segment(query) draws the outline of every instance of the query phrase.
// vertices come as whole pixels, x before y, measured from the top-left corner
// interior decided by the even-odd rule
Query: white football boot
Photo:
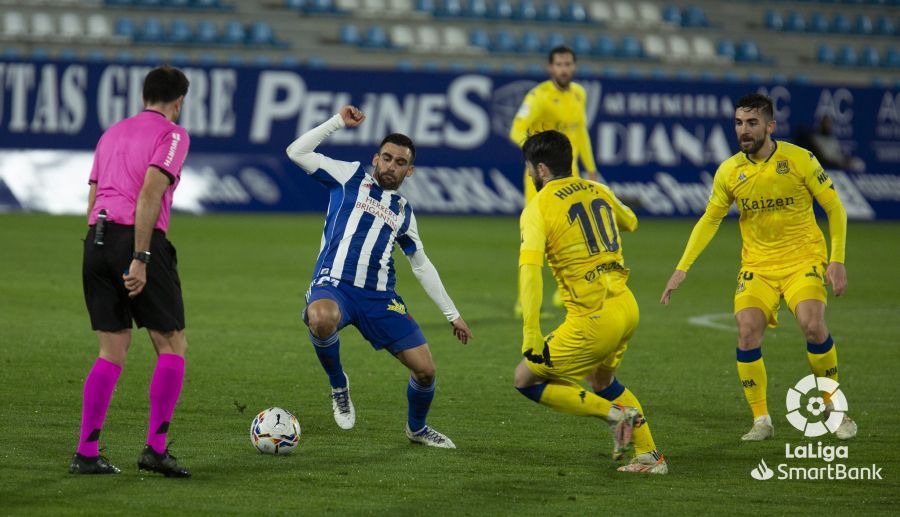
[[[348,430],[354,427],[356,418],[355,408],[350,398],[349,387],[349,377],[344,374],[348,384],[343,388],[332,389],[331,394],[334,420],[341,429]]]
[[[834,432],[836,437],[841,440],[848,440],[853,438],[857,435],[858,427],[855,421],[845,414],[843,416],[842,422]],[[826,420],[834,408],[832,403],[826,404],[825,416]]]
[[[620,472],[655,474],[663,475],[668,473],[668,467],[664,456],[655,451],[635,456],[629,464],[622,466],[617,469]]]
[[[413,433],[407,423],[405,430],[406,435],[411,442],[441,448],[456,449],[455,444],[445,435],[426,425],[424,428],[417,432]]]
[[[765,415],[754,420],[751,430],[742,436],[742,441],[761,441],[773,438],[774,436],[774,429],[770,415]]]

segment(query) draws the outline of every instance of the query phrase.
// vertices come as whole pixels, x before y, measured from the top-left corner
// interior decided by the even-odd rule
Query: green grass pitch
[[[323,216],[174,216],[171,237],[178,250],[187,311],[189,349],[186,384],[173,421],[174,454],[195,473],[191,480],[173,480],[140,474],[134,464],[145,439],[149,381],[155,356],[145,332],[137,332],[111,405],[101,442],[109,459],[124,470],[120,476],[76,477],[66,471],[78,438],[82,381],[98,351],[80,292],[82,217],[0,215],[0,409],[0,514],[157,514],[444,515],[807,514],[895,514],[900,495],[900,413],[897,409],[900,324],[900,299],[896,271],[900,240],[896,223],[850,224],[848,243],[849,290],[845,298],[831,299],[826,317],[839,351],[842,387],[861,432],[849,445],[848,466],[882,466],[883,481],[754,481],[749,473],[763,458],[769,466],[784,462],[784,445],[808,442],[784,419],[786,390],[809,372],[803,336],[789,313],[782,311],[780,327],[767,333],[764,350],[769,379],[769,402],[776,428],[776,439],[758,444],[739,441],[752,421],[735,373],[732,295],[739,266],[739,233],[735,221],[727,220],[668,307],[658,305],[659,295],[682,250],[694,221],[643,220],[637,233],[622,235],[625,257],[642,314],[640,326],[618,376],[642,401],[657,443],[670,461],[670,475],[652,478],[617,473],[608,456],[612,444],[603,422],[555,413],[522,397],[512,386],[513,369],[519,360],[521,326],[513,317],[518,233],[514,218],[420,217],[420,229],[430,257],[476,338],[466,347],[453,340],[449,325],[412,276],[406,261],[397,252],[398,288],[428,337],[438,368],[438,390],[428,422],[452,438],[460,449],[449,451],[414,446],[404,438],[406,371],[396,360],[369,347],[352,327],[342,331],[342,360],[351,378],[358,419],[354,430],[341,432],[332,421],[328,386],[299,317],[320,238]],[[249,443],[248,428],[255,412],[276,404],[297,413],[303,430],[300,450],[288,457],[260,456]],[[791,466],[824,466],[822,459],[790,460]],[[542,328],[548,333],[563,315],[558,309]],[[695,325],[688,320],[703,316],[712,327]],[[822,443],[839,444],[829,435]]]

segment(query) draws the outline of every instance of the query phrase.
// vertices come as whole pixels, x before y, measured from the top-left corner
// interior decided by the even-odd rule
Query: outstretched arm
[[[290,144],[286,149],[286,153],[290,159],[309,174],[313,174],[320,169],[325,171],[341,183],[345,183],[358,168],[358,162],[345,162],[332,159],[314,151],[325,139],[335,132],[345,127],[356,127],[365,120],[365,115],[355,107],[346,105],[335,115],[325,122],[305,133]]]
[[[696,224],[692,232],[681,259],[669,280],[659,302],[667,306],[673,292],[685,278],[688,270],[716,234],[722,219],[727,213],[727,208],[723,208],[717,205],[709,204],[704,214]]]
[[[421,248],[406,256],[411,264],[413,273],[426,292],[440,309],[452,326],[454,334],[464,345],[473,337],[470,329],[461,317],[452,300],[443,285],[439,275],[435,267]]]

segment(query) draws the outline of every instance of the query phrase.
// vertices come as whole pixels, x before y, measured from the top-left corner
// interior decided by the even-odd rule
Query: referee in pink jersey
[[[186,347],[184,310],[175,249],[166,237],[174,191],[178,185],[190,142],[187,132],[175,123],[180,114],[189,85],[185,73],[173,67],[161,66],[149,72],[143,84],[144,111],[112,126],[102,135],[97,145],[89,182],[88,215],[89,230],[84,243],[83,266],[83,289],[90,320],[99,340],[99,355],[85,380],[81,429],[78,447],[69,470],[72,474],[115,474],[121,471],[99,453],[99,439],[108,407],[131,342],[133,321],[147,329],[158,356],[150,387],[150,413],[146,444],[138,459],[138,469],[161,473],[167,477],[189,477],[191,472],[178,464],[167,448],[166,441],[171,419],[182,388]]]

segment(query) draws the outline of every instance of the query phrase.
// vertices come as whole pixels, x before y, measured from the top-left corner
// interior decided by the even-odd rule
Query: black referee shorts
[[[184,308],[180,280],[178,276],[176,251],[161,230],[153,230],[150,249],[151,261],[147,267],[147,282],[141,294],[130,299],[122,276],[131,264],[134,248],[134,227],[107,222],[103,246],[94,244],[95,227],[90,227],[84,243],[83,266],[83,291],[93,330],[113,332],[132,328],[132,319],[140,327],[163,332],[168,332],[185,329]]]

